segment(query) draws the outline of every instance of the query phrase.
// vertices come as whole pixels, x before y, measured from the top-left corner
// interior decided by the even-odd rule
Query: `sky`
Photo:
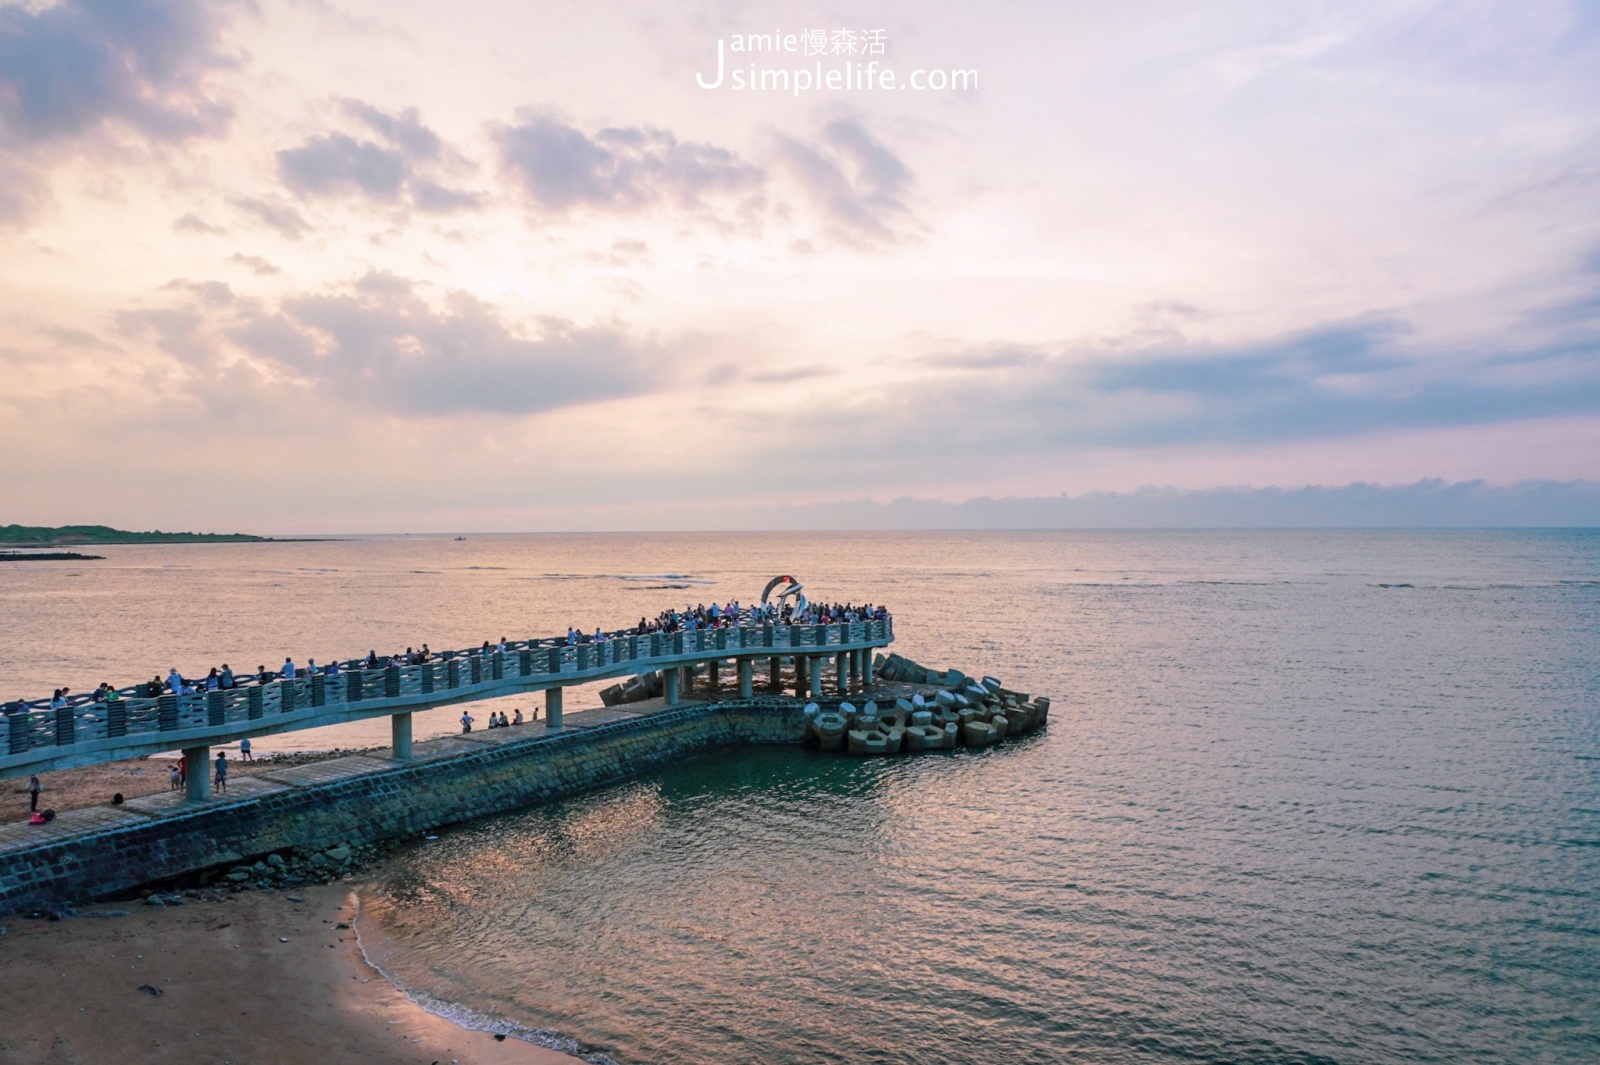
[[[899,500],[963,524],[990,501],[1249,492],[1277,500],[1307,486],[1382,488],[1425,525],[1448,485],[1477,485],[1476,521],[1515,523],[1530,486],[1594,508],[1600,441],[1600,5],[1561,2],[867,3],[423,2],[116,0],[0,1],[0,522],[267,532],[336,532],[687,528],[882,521]]]

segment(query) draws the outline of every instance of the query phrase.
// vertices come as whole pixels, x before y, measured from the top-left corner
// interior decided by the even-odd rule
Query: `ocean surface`
[[[1600,532],[1269,532],[1226,532],[397,537],[323,543],[105,548],[106,562],[0,566],[0,698],[210,666],[466,643],[628,623],[671,604],[755,597],[768,576],[792,572],[815,598],[882,601],[896,612],[897,650],[926,664],[1000,676],[1012,688],[1053,696],[1049,727],[1003,747],[872,761],[786,749],[718,753],[564,802],[458,827],[404,849],[364,898],[362,943],[389,975],[432,1009],[516,1036],[555,1031],[619,1062],[1065,1062],[1148,1063],[1585,1062],[1600,1060]],[[382,722],[263,740],[258,749],[385,742]]]

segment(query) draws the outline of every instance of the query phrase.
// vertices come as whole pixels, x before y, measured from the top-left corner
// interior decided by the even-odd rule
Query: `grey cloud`
[[[302,147],[277,152],[279,167],[287,186],[302,194],[327,194],[340,191],[357,190],[377,199],[390,200],[395,198],[408,174],[408,167],[400,152],[384,149],[372,142],[360,141],[341,133],[312,137]]]
[[[345,111],[397,146],[406,157],[413,160],[433,160],[441,155],[442,142],[436,133],[421,122],[417,108],[409,108],[397,114],[390,114],[360,100],[346,100],[343,104]]]
[[[290,240],[297,240],[310,231],[310,227],[297,210],[285,204],[270,202],[257,198],[246,197],[233,200],[235,206],[258,219]]]
[[[1481,481],[1453,482],[1429,479],[1406,485],[1349,484],[1340,486],[1180,489],[1151,487],[1128,492],[1090,492],[1075,496],[975,498],[958,503],[922,499],[854,500],[793,506],[738,508],[699,514],[700,527],[792,529],[942,529],[959,530],[1187,528],[1357,528],[1592,527],[1600,525],[1600,485],[1584,482],[1531,481],[1498,487]]]
[[[667,203],[686,209],[701,206],[706,197],[749,193],[760,189],[763,172],[731,151],[708,144],[680,141],[669,131],[647,128],[603,128],[591,136],[546,114],[522,111],[515,125],[502,126],[495,132],[503,162],[537,206],[558,213],[581,208],[632,211]]]
[[[173,230],[180,232],[188,232],[211,235],[225,234],[226,230],[221,227],[208,223],[192,212],[187,212],[174,221]]]
[[[896,239],[912,217],[904,199],[914,181],[911,170],[885,145],[876,139],[855,119],[838,119],[828,123],[815,146],[784,136],[776,142],[779,159],[813,204],[831,224],[836,235],[852,242],[874,243]]]
[[[442,154],[442,143],[437,134],[423,124],[415,108],[392,115],[359,100],[345,100],[343,110],[388,141],[388,147],[338,131],[314,136],[298,147],[277,152],[280,174],[286,186],[302,197],[355,194],[384,203],[395,203],[406,194],[417,209],[432,214],[479,208],[482,199],[477,194],[450,188],[419,172],[420,168],[440,169],[436,164]]]
[[[938,439],[948,449],[992,455],[1069,449],[1078,446],[1144,446],[1226,441],[1258,442],[1344,437],[1385,430],[1482,424],[1535,417],[1600,412],[1600,338],[1483,352],[1417,350],[1404,323],[1385,319],[1333,325],[1248,346],[1164,346],[1114,354],[1069,352],[1039,360],[1008,346],[928,361],[950,371],[897,389],[890,398],[885,441],[929,421],[947,426]]]
[[[209,400],[208,385],[244,357],[274,381],[295,380],[309,383],[316,394],[344,406],[353,405],[406,417],[470,413],[529,414],[647,391],[658,387],[671,353],[613,326],[583,327],[555,317],[540,318],[527,330],[506,321],[496,308],[463,293],[450,294],[438,308],[423,299],[409,280],[376,272],[357,280],[340,293],[297,296],[270,307],[235,297],[224,306],[215,290],[185,283],[177,287],[195,297],[181,306],[127,313],[118,320],[126,332],[147,334],[194,373],[198,395]]]
[[[218,131],[230,116],[229,108],[206,95],[205,75],[228,62],[216,47],[224,6],[193,0],[66,0],[48,6],[0,6],[0,124],[5,141],[13,147],[56,140],[85,133],[105,121],[115,121],[151,139],[169,141]]]
[[[281,270],[275,265],[262,257],[235,253],[229,256],[227,262],[249,268],[258,276],[268,276],[281,274]]]

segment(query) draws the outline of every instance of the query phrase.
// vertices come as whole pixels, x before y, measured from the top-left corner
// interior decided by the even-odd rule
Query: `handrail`
[[[754,624],[746,614],[738,625],[673,632],[607,634],[605,641],[569,643],[563,638],[507,642],[504,653],[494,644],[487,655],[479,648],[439,653],[425,664],[389,665],[370,670],[359,664],[332,675],[321,673],[190,694],[137,695],[142,684],[119,690],[119,700],[90,702],[81,697],[63,708],[7,712],[0,723],[0,776],[12,775],[33,765],[58,762],[70,747],[82,756],[69,759],[74,765],[133,756],[138,750],[173,750],[195,740],[228,739],[329,725],[389,713],[566,685],[719,658],[785,656],[800,651],[845,651],[885,645],[893,640],[892,619],[808,625]]]

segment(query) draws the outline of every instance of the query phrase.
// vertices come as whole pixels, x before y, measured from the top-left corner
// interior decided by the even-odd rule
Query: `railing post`
[[[546,708],[546,729],[558,729],[562,727],[563,689],[559,687],[554,687],[545,690]]]
[[[178,726],[178,696],[170,694],[165,694],[158,697],[157,704],[158,730],[163,731],[175,730]]]
[[[744,699],[753,698],[753,660],[744,656],[736,661],[737,669],[739,696]]]
[[[398,666],[392,665],[384,669],[384,694],[386,698],[394,698],[400,695],[401,670]]]
[[[71,706],[58,708],[54,713],[54,729],[56,746],[72,745],[75,741],[75,722],[74,711]]]
[[[220,691],[208,691],[206,695],[208,726],[218,726],[224,724],[224,693]]]
[[[29,713],[25,710],[8,716],[8,754],[24,754],[29,748]]]
[[[665,706],[671,707],[679,705],[681,697],[680,685],[681,679],[681,672],[676,666],[662,670],[664,697]]]
[[[409,761],[412,757],[412,714],[408,712],[391,715],[392,759],[399,761]]]
[[[127,708],[121,700],[107,703],[107,735],[111,737],[125,737],[127,733]]]
[[[193,800],[204,800],[211,796],[211,763],[209,746],[183,748],[182,753],[185,759],[185,793],[187,798]]]

